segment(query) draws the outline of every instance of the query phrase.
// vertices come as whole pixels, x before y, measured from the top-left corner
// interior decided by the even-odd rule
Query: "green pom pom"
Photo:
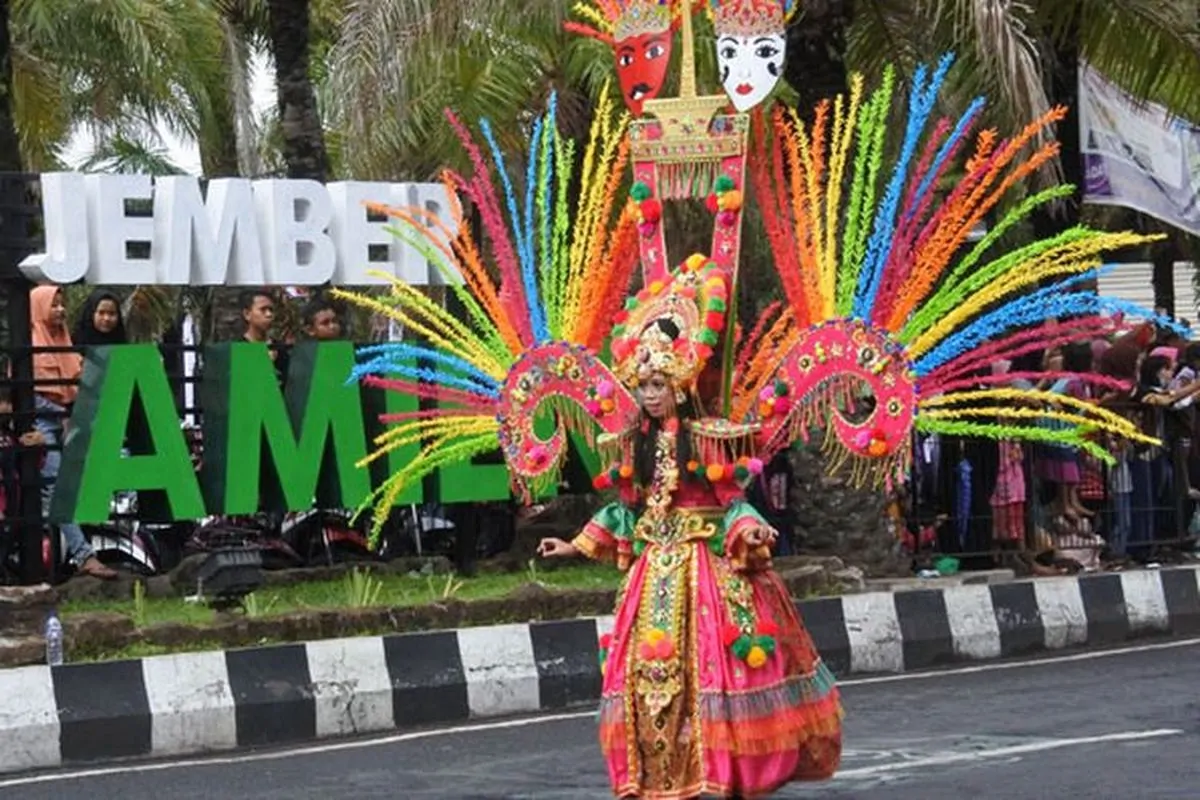
[[[633,550],[635,557],[640,557],[644,551],[647,543],[643,540],[636,540],[633,545]]]
[[[708,304],[708,310],[711,311],[723,312],[727,311],[727,304],[724,299],[714,297],[709,299]]]
[[[607,650],[601,649],[598,655],[598,661],[601,666],[603,666],[607,658],[608,653]]]
[[[774,392],[777,397],[786,397],[789,392],[789,388],[786,382],[781,380],[777,380],[774,385]]]
[[[724,555],[725,547],[725,534],[723,533],[711,537],[706,541],[711,552],[716,556],[720,556]]]
[[[714,192],[721,193],[734,189],[736,185],[733,179],[727,175],[721,175],[716,180],[714,184]]]
[[[702,479],[706,477],[706,467],[701,464],[696,467],[694,471],[694,475],[698,478]]]
[[[626,327],[623,325],[618,325],[613,328],[611,333],[614,338],[620,338],[624,335],[626,331]]]
[[[750,650],[754,643],[754,641],[750,636],[743,634],[731,645],[731,650],[736,657],[741,660],[745,660]]]
[[[698,342],[714,347],[717,345],[719,340],[716,332],[710,329],[706,329],[701,332],[698,338]]]
[[[776,647],[776,639],[772,636],[758,636],[755,642],[768,656],[772,655],[775,651]]]
[[[639,202],[649,199],[652,195],[652,192],[649,186],[643,182],[639,181],[634,183],[631,189],[631,195],[633,199]]]
[[[615,467],[609,470],[608,474],[611,480],[615,485],[620,479],[620,473],[619,468]]]
[[[740,465],[735,468],[734,473],[735,479],[739,481],[744,481],[748,479],[750,475],[748,468]]]

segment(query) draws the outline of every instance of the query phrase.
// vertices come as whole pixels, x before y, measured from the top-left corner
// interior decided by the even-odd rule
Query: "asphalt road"
[[[844,768],[835,780],[824,785],[791,787],[776,797],[911,800],[938,798],[1194,798],[1200,795],[1200,643],[1132,648],[1123,651],[878,680],[852,681],[843,688],[847,714]],[[589,714],[482,724],[471,729],[409,733],[380,740],[322,745],[303,751],[241,754],[211,761],[145,764],[80,774],[63,772],[17,780],[0,778],[0,799],[53,800],[116,798],[123,800],[190,800],[251,797],[266,800],[355,800],[359,798],[567,800],[610,797]]]

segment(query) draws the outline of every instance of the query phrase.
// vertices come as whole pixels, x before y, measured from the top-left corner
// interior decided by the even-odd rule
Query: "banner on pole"
[[[1200,127],[1172,116],[1165,107],[1151,103],[1140,103],[1087,64],[1081,63],[1079,72],[1081,141],[1085,162],[1084,201],[1095,204],[1123,206],[1146,214],[1200,237]]]

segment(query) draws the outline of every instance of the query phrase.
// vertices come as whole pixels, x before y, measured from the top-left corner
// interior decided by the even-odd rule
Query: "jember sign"
[[[329,282],[342,286],[380,284],[382,279],[367,274],[373,270],[395,275],[417,286],[431,283],[428,263],[422,254],[387,230],[388,220],[369,214],[365,202],[421,208],[436,216],[444,216],[449,204],[441,184],[339,182],[326,185],[307,180],[222,178],[209,181],[204,195],[195,176],[87,175],[76,173],[47,173],[40,176],[46,246],[45,253],[28,256],[20,266],[32,282],[73,283],[81,280],[93,285],[319,285]],[[147,248],[128,247],[132,243],[149,244],[149,258],[131,257]],[[153,214],[130,212],[150,204]]]
[[[203,466],[195,472],[160,352],[152,343],[89,348],[78,396],[64,443],[63,463],[51,506],[51,522],[97,523],[108,519],[113,493],[138,490],[140,511],[147,520],[195,519],[210,514],[247,514],[263,508],[277,510],[355,507],[391,473],[407,465],[419,444],[395,450],[368,470],[356,465],[368,452],[368,439],[380,434],[379,414],[416,411],[418,399],[398,393],[366,389],[346,382],[355,360],[354,346],[347,342],[304,343],[293,348],[286,387],[281,390],[266,345],[238,342],[207,346],[200,393],[204,441]],[[442,503],[502,500],[511,496],[504,464],[465,464],[445,467],[436,474],[437,498]],[[422,502],[422,485],[414,485],[396,504]],[[593,457],[579,441],[576,448],[587,463]]]

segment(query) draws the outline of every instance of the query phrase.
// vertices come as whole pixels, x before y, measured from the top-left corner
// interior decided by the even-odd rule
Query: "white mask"
[[[772,91],[783,73],[786,51],[786,38],[784,33],[764,34],[749,36],[720,35],[717,40],[717,56],[722,84],[736,111],[744,112],[760,104]]]

